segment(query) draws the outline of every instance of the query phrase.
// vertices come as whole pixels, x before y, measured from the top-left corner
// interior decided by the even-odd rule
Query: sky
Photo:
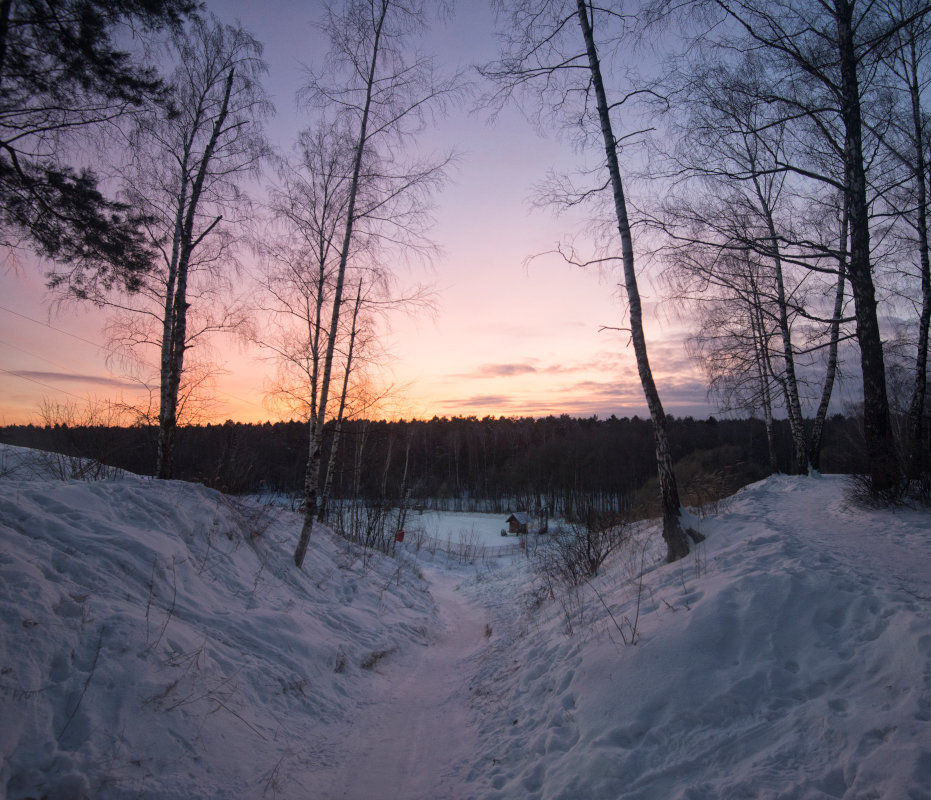
[[[551,253],[558,243],[577,233],[583,222],[532,207],[533,188],[552,169],[570,168],[576,156],[565,139],[540,136],[516,108],[506,107],[493,124],[467,100],[451,111],[423,140],[423,147],[455,150],[460,157],[447,185],[436,197],[435,226],[430,234],[442,251],[432,264],[401,268],[400,284],[430,283],[437,299],[434,315],[393,319],[386,342],[391,358],[384,378],[395,387],[385,414],[404,418],[463,415],[545,416],[549,414],[643,416],[647,413],[627,335],[611,329],[625,325],[615,277],[573,267]],[[104,331],[106,315],[85,304],[55,307],[43,287],[43,267],[21,253],[13,263],[8,257],[0,270],[0,424],[47,421],[48,410],[138,397],[138,390],[107,357]],[[237,0],[215,0],[207,5],[225,20],[237,19],[265,44],[269,71],[268,86],[277,110],[268,134],[280,151],[287,153],[299,129],[309,123],[293,100],[306,70],[322,53],[319,31],[320,4],[301,2],[250,3]],[[705,416],[712,413],[702,376],[686,354],[687,326],[660,302],[661,292],[642,276],[649,353],[667,414]],[[264,398],[273,369],[260,353],[236,341],[216,339],[213,346],[222,370],[209,416],[215,420],[257,421],[278,418]],[[452,20],[433,29],[427,48],[441,54],[451,68],[486,61],[495,55],[494,18],[485,3],[460,3]]]

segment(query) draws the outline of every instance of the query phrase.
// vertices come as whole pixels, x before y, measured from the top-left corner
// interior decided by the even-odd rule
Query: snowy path
[[[383,698],[361,710],[344,748],[327,797],[336,800],[441,800],[458,797],[463,772],[471,765],[476,749],[476,734],[470,723],[468,677],[471,671],[465,663],[485,646],[485,615],[466,601],[456,589],[463,575],[433,570],[425,571],[439,614],[439,629],[429,646],[401,655],[387,657],[375,668],[387,684]]]
[[[52,481],[30,476],[0,480],[0,800],[28,797],[187,800],[193,796],[263,800],[683,800],[687,798],[931,798],[931,513],[926,509],[874,510],[849,502],[845,477],[800,478],[777,476],[747,487],[702,521],[708,540],[688,560],[665,566],[659,527],[641,528],[647,538],[617,553],[584,590],[551,598],[534,587],[533,565],[523,558],[473,569],[361,556],[358,549],[326,531],[316,534],[304,571],[296,573],[291,556],[301,521],[297,514],[261,512],[198,485],[125,476],[114,481]],[[616,631],[637,624],[637,646],[624,646]]]
[[[807,566],[819,569],[831,569],[839,575],[857,575],[872,585],[899,589],[920,600],[931,598],[931,572],[921,566],[931,563],[931,537],[920,538],[914,535],[916,526],[927,527],[927,512],[905,509],[878,510],[855,505],[846,495],[846,488],[834,492],[825,505],[823,487],[832,483],[846,487],[846,479],[834,476],[803,481],[787,476],[775,476],[769,479],[766,497],[755,509],[767,526],[777,533],[786,555],[802,558]]]

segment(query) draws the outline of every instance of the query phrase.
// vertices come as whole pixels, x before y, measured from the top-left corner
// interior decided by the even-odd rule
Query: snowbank
[[[301,573],[290,562],[299,521],[290,513],[241,506],[202,486],[132,477],[88,483],[11,478],[0,482],[0,798],[152,797],[156,798],[306,796],[319,765],[340,760],[341,739],[378,679],[371,667],[397,650],[423,645],[434,610],[423,582],[394,562],[374,555],[365,559],[323,529],[315,531],[311,556]]]
[[[869,511],[847,503],[843,479],[775,477],[749,487],[700,524],[708,539],[689,560],[666,566],[657,528],[643,527],[588,586],[550,598],[535,590],[531,564],[524,558],[451,568],[436,561],[402,562],[356,551],[321,528],[316,531],[302,572],[290,562],[300,520],[288,512],[238,504],[200,486],[127,477],[89,483],[25,477],[8,449],[0,487],[0,799],[262,797],[326,800],[537,800],[781,798],[930,798],[931,788],[931,517],[925,511]]]
[[[739,492],[727,511],[702,523],[708,541],[688,561],[648,568],[641,583],[635,563],[614,562],[574,599],[550,600],[527,617],[516,619],[501,602],[496,625],[507,629],[487,653],[473,682],[473,700],[480,711],[483,747],[465,796],[480,798],[783,798],[931,798],[931,520],[926,512],[863,510],[845,502],[843,479],[774,477]],[[514,577],[502,573],[475,583],[475,594],[492,603]]]

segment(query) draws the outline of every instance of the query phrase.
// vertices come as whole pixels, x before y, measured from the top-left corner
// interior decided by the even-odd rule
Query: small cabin
[[[508,532],[512,534],[528,534],[528,514],[523,512],[512,513],[506,520],[506,524],[508,525]]]

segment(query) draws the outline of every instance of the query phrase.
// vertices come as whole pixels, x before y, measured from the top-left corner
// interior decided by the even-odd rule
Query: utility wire
[[[82,401],[85,399],[69,391],[62,389],[28,376],[20,374],[21,373],[1,367],[0,366],[0,371],[9,375],[44,387],[54,392],[68,395]]]
[[[43,326],[64,334],[72,338],[83,342],[98,348],[102,348],[99,344],[79,336],[66,330],[57,327],[47,322],[42,321],[16,311],[0,304],[0,310],[4,311],[29,321]],[[108,349],[104,347],[101,349]]]
[[[63,334],[69,337],[110,353],[116,353],[113,349],[87,339],[64,329],[1,305],[0,310]],[[217,390],[217,394],[222,395],[229,399],[235,400],[253,407],[265,409],[260,403],[238,396],[222,390]],[[60,391],[73,397],[80,397],[64,390],[61,390],[39,381],[19,374],[14,371],[0,368],[4,372],[13,376],[28,380],[56,391]],[[41,356],[36,355],[10,345],[12,347],[28,354],[46,361],[57,366],[61,366]],[[78,378],[83,377],[73,373],[65,373],[70,376]],[[153,365],[143,362],[145,366],[154,369]]]
[[[64,365],[50,359],[45,356],[39,354],[13,344],[0,338],[0,344],[9,349],[18,351],[31,357],[45,362],[62,370],[66,370],[63,374],[70,375],[73,373],[66,372],[69,368]]]

